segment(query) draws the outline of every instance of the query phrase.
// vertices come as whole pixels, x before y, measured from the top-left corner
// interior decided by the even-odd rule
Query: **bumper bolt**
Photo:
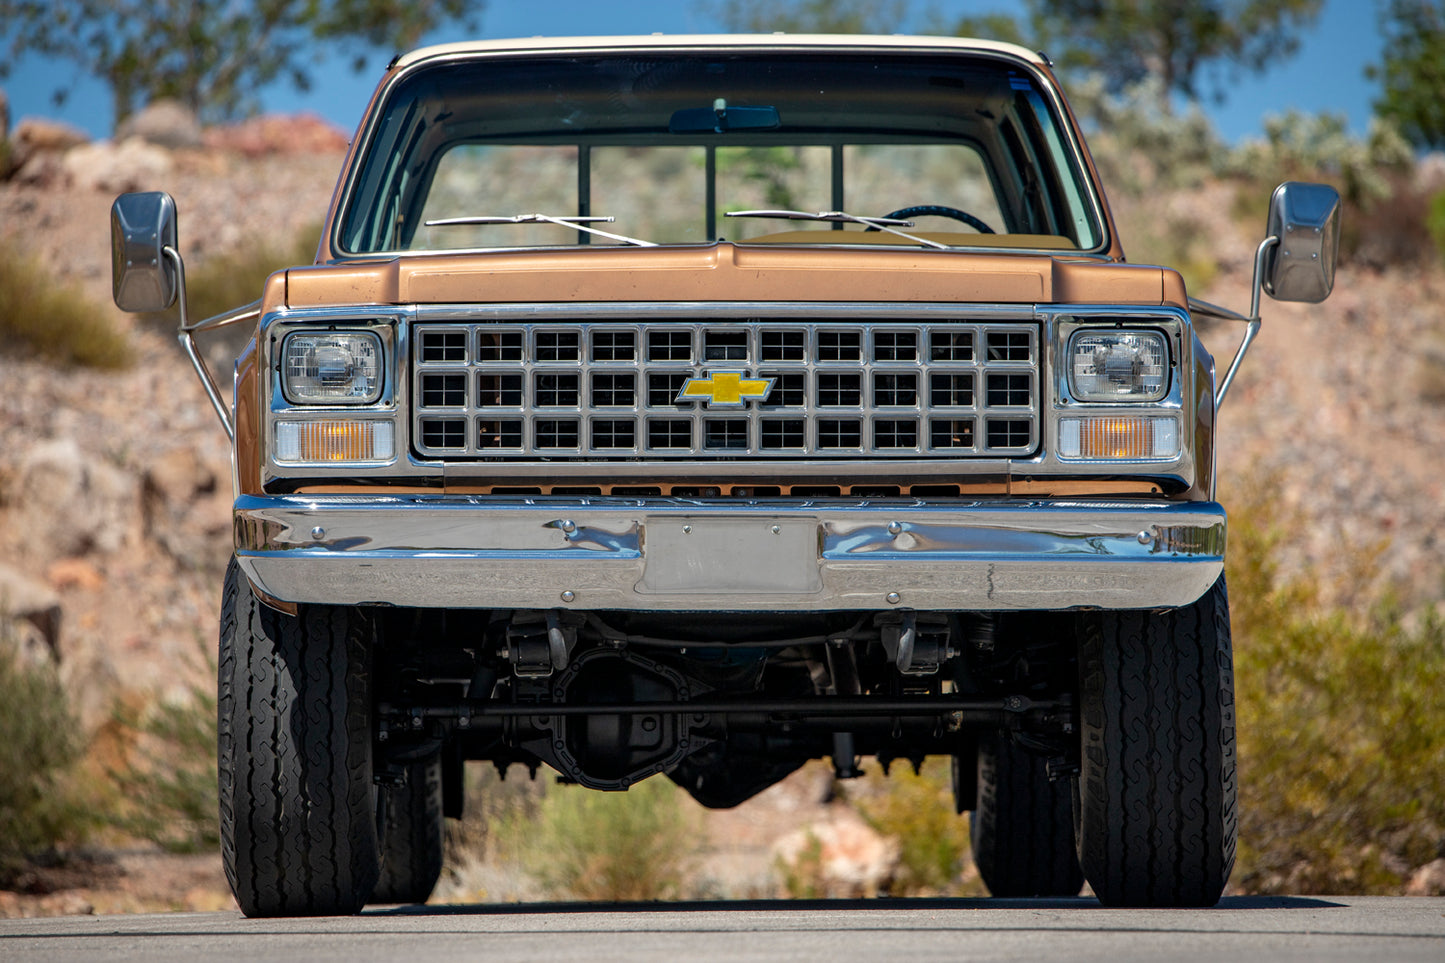
[[[901,601],[901,597],[899,593],[895,592],[891,592],[886,595],[886,600],[888,603],[896,605]]]
[[[575,593],[570,590],[565,590],[560,595],[561,600],[569,603],[575,600]]]
[[[311,538],[318,541],[324,538],[326,534],[326,532],[324,528],[320,526],[314,526],[310,532]]]
[[[895,520],[890,522],[887,527],[889,534],[893,536],[896,536],[902,533],[903,527],[901,523]]]
[[[570,535],[576,532],[577,528],[575,522],[569,519],[565,519],[560,522],[560,527],[563,532]]]
[[[1137,534],[1137,539],[1140,544],[1147,545],[1153,541],[1153,536],[1151,532],[1147,531],[1142,531]]]

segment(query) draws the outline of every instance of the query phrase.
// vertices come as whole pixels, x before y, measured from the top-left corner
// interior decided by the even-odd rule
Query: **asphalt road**
[[[1092,900],[907,900],[634,904],[623,905],[571,904],[397,908],[369,911],[359,917],[248,921],[235,912],[0,920],[0,961],[92,961],[305,960],[357,962],[372,960],[599,961],[717,961],[976,960],[1067,959],[1071,961],[1178,960],[1422,961],[1445,962],[1445,898],[1240,897],[1209,910],[1105,910]]]

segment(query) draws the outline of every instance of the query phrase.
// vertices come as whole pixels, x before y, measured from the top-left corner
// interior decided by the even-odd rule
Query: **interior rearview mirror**
[[[725,99],[718,98],[712,108],[689,108],[675,111],[670,117],[669,130],[673,134],[724,133],[736,130],[776,130],[781,124],[778,109],[772,106],[729,106]]]
[[[1284,182],[1275,189],[1270,201],[1267,235],[1278,238],[1278,242],[1266,255],[1263,274],[1263,289],[1276,300],[1317,303],[1327,299],[1333,287],[1340,229],[1338,192],[1327,184]]]
[[[176,300],[178,288],[178,272],[175,262],[164,253],[166,248],[177,249],[177,211],[173,198],[165,192],[125,193],[117,197],[111,208],[111,229],[113,298],[116,305],[126,312],[156,312],[169,308]]]

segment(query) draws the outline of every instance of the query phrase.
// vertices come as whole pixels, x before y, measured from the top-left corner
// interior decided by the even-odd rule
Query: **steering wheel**
[[[989,225],[974,215],[959,209],[942,205],[913,205],[893,211],[884,217],[891,219],[909,219],[919,216],[932,215],[946,217],[960,221],[974,228],[980,233],[991,234],[997,233]],[[868,227],[869,232],[879,230],[875,227]]]

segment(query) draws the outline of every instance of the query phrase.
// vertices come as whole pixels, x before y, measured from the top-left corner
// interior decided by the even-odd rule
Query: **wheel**
[[[938,216],[951,218],[967,224],[981,233],[990,234],[997,233],[986,222],[974,215],[963,210],[943,205],[912,205],[889,213],[883,217],[890,219],[905,219],[921,216]],[[877,228],[870,228],[867,230],[877,230]]]
[[[380,877],[370,897],[370,903],[426,903],[439,877],[443,862],[443,810],[441,757],[439,753],[407,765],[404,781],[401,785],[383,790],[379,819],[382,853]]]
[[[1080,648],[1082,746],[1078,848],[1084,874],[1105,906],[1209,906],[1217,903],[1233,866],[1237,834],[1235,726],[1231,648],[1226,585],[1222,576],[1209,592],[1190,606],[1154,612],[1138,611],[1093,614],[1083,621]]]
[[[221,840],[224,869],[242,911],[249,917],[353,914],[362,909],[378,877],[379,862],[372,772],[368,625],[356,608],[305,606],[295,618],[261,605],[233,559],[226,573],[221,618],[218,675],[218,756]]]
[[[977,770],[977,808],[970,814],[970,830],[974,860],[986,886],[994,897],[1077,896],[1084,879],[1075,853],[1072,780],[1049,781],[1044,758],[1014,745],[1007,732],[999,731],[979,739]]]

